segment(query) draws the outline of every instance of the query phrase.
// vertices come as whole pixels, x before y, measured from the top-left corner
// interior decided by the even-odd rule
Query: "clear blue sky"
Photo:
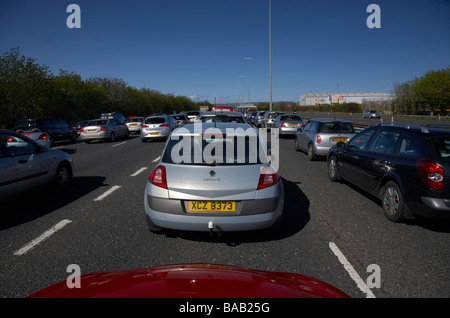
[[[220,103],[247,101],[248,93],[247,79],[249,62],[243,57],[254,57],[250,62],[250,100],[254,102],[269,101],[269,0],[69,0],[1,0],[0,5],[0,53],[19,47],[23,55],[37,59],[37,63],[48,66],[57,75],[61,69],[77,73],[84,79],[91,77],[110,77],[119,78],[136,88],[147,88],[183,96],[197,96],[201,100]],[[317,93],[392,92],[394,82],[401,83],[432,70],[450,66],[450,0],[272,0],[272,65],[273,101],[297,101],[301,93]],[[70,29],[66,26],[67,6],[73,2],[81,7],[81,29]],[[367,6],[373,3],[381,7],[381,29],[367,28],[366,21],[370,14],[366,12]]]

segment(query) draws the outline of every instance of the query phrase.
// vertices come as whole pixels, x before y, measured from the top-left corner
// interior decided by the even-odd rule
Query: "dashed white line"
[[[347,259],[339,249],[334,242],[330,242],[329,245],[330,248],[333,252],[338,258],[341,263],[350,276],[356,283],[358,287],[362,292],[366,294],[366,298],[375,298],[375,296],[370,289],[361,278],[359,275]]]
[[[72,222],[71,220],[64,219],[58,223],[38,237],[14,253],[14,255],[20,256],[25,254],[37,245],[39,244],[61,229],[68,224]]]
[[[141,168],[134,173],[129,176],[132,176],[133,177],[138,175],[147,169],[147,167],[143,167]]]
[[[118,189],[122,187],[117,185],[115,186],[114,186],[110,189],[105,192],[101,195],[94,199],[94,201],[100,201],[102,200],[109,195]]]
[[[123,142],[116,144],[112,145],[112,147],[115,147],[126,143],[127,142]]]
[[[160,160],[161,156],[158,157],[151,162],[156,162]]]

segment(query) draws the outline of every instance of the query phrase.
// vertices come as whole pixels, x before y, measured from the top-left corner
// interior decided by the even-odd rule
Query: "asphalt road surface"
[[[325,160],[310,162],[305,153],[295,151],[293,138],[280,139],[280,174],[286,191],[284,217],[280,232],[274,235],[263,232],[225,233],[221,236],[211,236],[207,233],[170,231],[159,234],[149,232],[146,225],[143,203],[145,184],[165,144],[159,141],[143,143],[133,134],[130,139],[88,144],[78,142],[74,144],[57,144],[56,148],[67,152],[74,158],[75,176],[71,188],[59,193],[45,189],[1,207],[0,222],[0,298],[25,297],[49,285],[67,279],[70,274],[67,270],[70,264],[79,265],[82,274],[93,272],[142,268],[165,264],[198,263],[229,264],[246,268],[299,273],[321,279],[341,289],[352,297],[403,298],[446,298],[450,297],[450,223],[421,219],[398,224],[390,222],[384,217],[378,200],[345,183],[333,183],[328,180]]]

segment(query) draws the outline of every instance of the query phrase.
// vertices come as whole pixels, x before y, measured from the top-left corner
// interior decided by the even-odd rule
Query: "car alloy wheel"
[[[403,220],[403,214],[404,200],[400,190],[398,186],[395,182],[390,181],[383,187],[382,198],[382,205],[383,211],[386,217],[393,222],[397,222]]]
[[[314,160],[316,159],[316,155],[314,153],[312,144],[309,144],[308,149],[308,156],[309,160],[313,161]]]
[[[56,186],[59,188],[65,188],[70,184],[71,180],[71,174],[70,167],[66,164],[63,163],[58,166],[55,177]]]
[[[336,158],[333,156],[329,158],[328,163],[328,175],[330,180],[334,182],[334,181],[338,181],[340,180],[339,173],[337,170],[336,162]]]

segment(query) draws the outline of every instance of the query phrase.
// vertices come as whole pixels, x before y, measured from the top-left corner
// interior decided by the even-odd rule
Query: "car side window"
[[[375,137],[373,139],[370,145],[369,146],[368,151],[379,153],[393,154],[399,137],[399,133],[398,133],[391,131],[379,131]]]
[[[312,124],[311,122],[308,122],[305,126],[303,131],[309,131]]]
[[[400,145],[399,151],[399,155],[410,157],[417,158],[421,157],[421,152],[419,148],[412,140],[407,137],[404,137]]]
[[[350,148],[357,149],[361,150],[365,148],[367,144],[370,140],[375,131],[376,130],[369,129],[371,130],[366,130],[360,133],[351,139],[348,144]]]

